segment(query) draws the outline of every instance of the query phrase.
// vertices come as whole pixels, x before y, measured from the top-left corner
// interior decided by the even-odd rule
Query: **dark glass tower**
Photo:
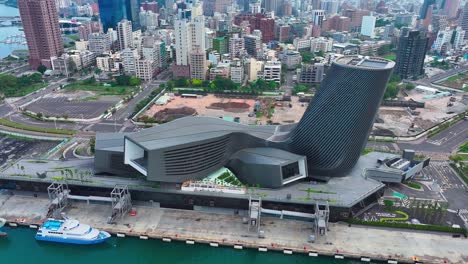
[[[290,151],[307,157],[307,165],[309,172],[309,176],[315,176],[336,177],[343,176],[353,168],[361,154],[373,125],[376,114],[386,88],[387,83],[392,73],[394,62],[378,58],[343,57],[333,63],[314,98],[296,128],[292,130],[289,138],[286,142]]]
[[[403,79],[415,79],[424,74],[424,60],[426,53],[427,48],[428,40],[424,33],[418,30],[411,30],[408,28],[403,28],[400,35],[396,59],[395,73],[399,75]]]
[[[134,30],[139,28],[140,25],[139,20],[139,16],[140,0],[98,0],[100,16],[101,22],[106,33],[109,28],[116,28],[118,22],[119,22],[123,19],[127,19],[132,21],[132,25]]]

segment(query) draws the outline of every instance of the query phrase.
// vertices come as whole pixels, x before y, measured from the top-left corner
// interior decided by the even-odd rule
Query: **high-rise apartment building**
[[[466,2],[463,9],[462,13],[461,22],[461,26],[462,28],[465,32],[466,33],[464,39],[467,40],[468,38],[468,6],[468,2]]]
[[[239,35],[238,34],[234,34],[229,40],[229,51],[231,59],[236,58],[241,58],[242,55],[243,57],[245,50],[245,42],[244,38],[239,37]]]
[[[432,30],[433,32],[437,32],[446,28],[448,25],[447,15],[443,14],[434,14],[432,17],[432,22],[431,20],[432,26]]]
[[[156,1],[145,1],[141,3],[141,9],[145,11],[152,11],[154,13],[158,13],[159,9],[158,2]]]
[[[199,48],[204,50],[205,48],[205,17],[203,16],[195,16],[197,17],[193,17],[189,25],[189,30],[188,35],[190,43],[189,47],[193,49],[197,49]]]
[[[446,53],[449,49],[457,50],[461,49],[463,46],[465,34],[466,33],[461,27],[457,27],[455,30],[450,28],[451,27],[448,27],[444,30],[440,30],[437,35],[437,37],[432,47],[433,50],[437,52],[442,54]]]
[[[129,75],[134,76],[136,75],[136,67],[137,59],[139,59],[139,55],[137,50],[135,49],[125,48],[121,53],[121,58],[124,72]]]
[[[309,64],[303,63],[301,66],[299,77],[299,83],[306,84],[314,84],[319,83],[323,80],[324,76],[324,64],[319,63],[313,64]]]
[[[446,14],[448,18],[453,18],[457,17],[459,6],[460,8],[460,0],[446,0],[444,1],[443,2],[443,6],[442,6],[445,16]]]
[[[256,59],[261,52],[262,46],[262,42],[260,37],[253,35],[247,35],[245,36],[244,37],[244,45],[247,53],[253,57]]]
[[[236,58],[231,63],[231,68],[230,66],[231,72],[231,80],[235,83],[242,83],[244,79],[244,68],[243,64],[241,60]]]
[[[186,20],[176,20],[174,24],[175,34],[175,45],[176,61],[176,65],[180,65],[187,66],[188,64],[188,57],[189,45],[187,36],[189,28],[189,22]]]
[[[93,33],[89,35],[88,40],[88,47],[89,51],[90,51],[97,54],[102,54],[110,50],[111,46],[111,43],[108,34],[100,33]]]
[[[283,14],[284,0],[264,0],[263,3],[265,12],[275,12],[273,13],[281,16]]]
[[[191,79],[204,80],[206,79],[206,74],[208,69],[207,64],[206,55],[204,49],[200,47],[198,47],[190,52],[189,60],[190,68],[190,77]]]
[[[437,4],[436,3],[436,0],[424,0],[423,5],[421,6],[419,18],[422,22],[421,21],[421,26],[426,29],[427,29],[431,22],[432,17],[432,13],[433,5]]]
[[[218,37],[213,39],[213,49],[217,51],[220,54],[225,54],[229,52],[229,41],[228,37],[224,36],[225,37]]]
[[[124,19],[124,20],[120,21],[117,26],[117,32],[118,44],[119,50],[124,50],[124,49],[133,47],[133,37],[132,22]]]
[[[62,54],[64,49],[59,26],[59,20],[55,3],[55,0],[18,0],[18,5],[29,52],[29,62],[31,69],[36,70],[38,66],[42,64],[51,69],[50,57],[58,57]]]
[[[206,38],[204,16],[196,16],[191,18],[191,20],[181,19],[176,20],[174,24],[175,32],[175,41],[176,63],[173,69],[174,75],[180,77],[190,77],[192,72],[190,68],[192,65],[190,64],[192,51],[194,51],[195,56],[201,53],[205,54]],[[197,77],[206,77],[200,75],[197,68],[195,71]],[[193,62],[196,63],[199,61],[194,58]],[[198,64],[194,67],[200,68]]]
[[[326,25],[325,29],[326,31],[335,30],[339,32],[348,31],[349,31],[351,22],[350,18],[342,16],[336,15],[326,20]]]
[[[403,79],[415,79],[424,74],[424,58],[425,58],[428,39],[424,33],[418,30],[411,30],[408,28],[403,28],[399,39],[399,43],[396,58],[395,74],[397,74]]]
[[[220,13],[226,13],[227,11],[228,6],[231,6],[233,1],[231,0],[204,0],[203,3],[203,15],[208,16],[213,16],[215,12]]]
[[[264,66],[263,75],[264,80],[269,81],[273,81],[279,84],[281,83],[281,66],[282,66],[280,61],[267,61]]]
[[[275,39],[275,19],[268,17],[263,14],[245,14],[236,16],[234,22],[236,25],[240,25],[243,21],[248,21],[251,32],[258,30],[262,33],[262,42],[267,43]]]
[[[145,59],[136,59],[135,62],[135,69],[136,77],[137,77],[145,81],[148,81],[152,79],[155,74],[156,65],[154,61]]]

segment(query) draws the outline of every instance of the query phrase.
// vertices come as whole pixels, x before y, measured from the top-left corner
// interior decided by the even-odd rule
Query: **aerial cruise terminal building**
[[[137,172],[145,176],[146,180],[169,184],[181,184],[188,181],[200,180],[223,168],[229,168],[242,183],[263,188],[272,197],[289,197],[289,202],[293,202],[295,184],[303,184],[305,189],[311,179],[328,181],[327,193],[336,193],[338,198],[326,198],[330,201],[343,206],[352,206],[381,189],[384,185],[380,182],[383,177],[388,181],[402,181],[416,172],[410,168],[424,166],[414,162],[412,153],[405,155],[409,163],[405,170],[391,168],[391,164],[400,164],[397,157],[387,157],[375,156],[362,158],[361,153],[365,146],[389,79],[394,67],[394,62],[377,57],[346,56],[337,59],[331,66],[317,93],[310,103],[302,118],[297,124],[273,126],[248,126],[215,118],[205,117],[187,117],[133,133],[109,133],[97,134],[95,157],[95,172],[122,175]],[[371,174],[363,176],[364,171]]]

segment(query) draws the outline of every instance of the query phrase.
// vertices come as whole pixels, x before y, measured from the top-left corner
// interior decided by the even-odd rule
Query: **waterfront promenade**
[[[247,225],[243,224],[241,215],[233,215],[161,208],[154,206],[133,206],[136,211],[136,216],[127,215],[122,219],[117,219],[117,224],[106,224],[111,212],[110,204],[90,204],[73,202],[66,211],[67,215],[80,221],[121,236],[134,236],[143,239],[163,239],[167,241],[179,240],[188,243],[209,243],[213,246],[227,246],[239,248],[251,248],[265,250],[276,250],[294,254],[304,253],[314,255],[340,256],[359,259],[364,256],[374,260],[398,260],[398,263],[414,263],[414,257],[425,263],[465,263],[468,259],[468,238],[454,238],[448,234],[418,232],[382,229],[354,226],[350,227],[346,224],[339,223],[331,224],[330,229],[326,237],[319,237],[315,243],[308,243],[308,237],[312,232],[312,226],[310,222],[263,217],[261,229],[265,231],[265,238],[259,238],[256,234],[247,231]],[[36,198],[29,194],[18,194],[12,195],[7,191],[0,195],[0,216],[20,225],[38,225],[44,220],[48,207],[48,199],[42,195]]]

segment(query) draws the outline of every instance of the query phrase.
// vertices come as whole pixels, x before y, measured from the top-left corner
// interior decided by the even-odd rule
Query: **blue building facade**
[[[140,25],[139,20],[139,16],[140,0],[98,0],[100,16],[101,22],[106,33],[109,28],[116,28],[118,21],[119,23],[122,19],[126,19],[132,21],[132,25],[134,30],[139,29]]]

